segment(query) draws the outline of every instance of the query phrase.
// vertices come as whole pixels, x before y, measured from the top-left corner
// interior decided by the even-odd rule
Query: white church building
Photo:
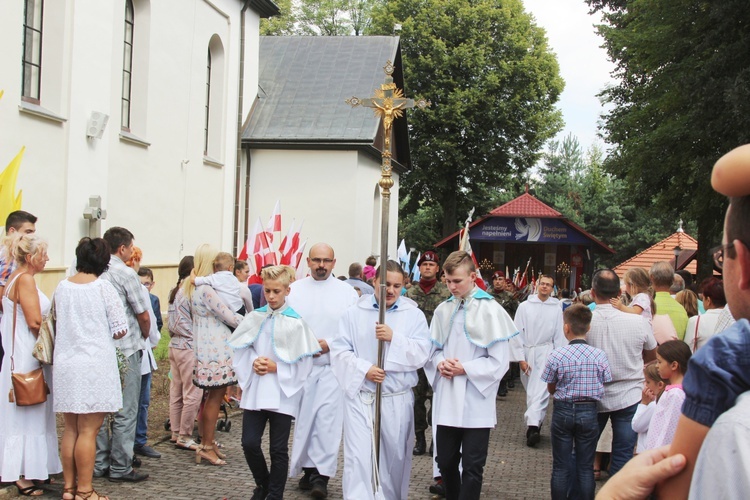
[[[379,193],[381,128],[371,109],[350,109],[342,100],[352,95],[368,98],[383,80],[382,68],[389,59],[396,64],[395,82],[403,89],[398,37],[277,38],[259,37],[259,19],[279,14],[272,0],[18,0],[4,3],[0,24],[0,167],[7,173],[0,177],[0,218],[10,211],[1,200],[21,197],[15,206],[38,216],[37,232],[50,242],[48,267],[39,282],[48,295],[64,275],[79,239],[117,225],[131,229],[143,254],[142,264],[155,269],[156,293],[164,300],[176,280],[176,266],[182,256],[192,254],[199,244],[207,242],[235,254],[258,216],[266,223],[276,201],[280,199],[285,231],[292,218],[305,221],[301,236],[310,242],[327,241],[335,247],[338,260],[336,274],[345,274],[348,264],[378,253]],[[407,126],[404,118],[394,122],[394,178],[409,164]],[[398,203],[398,181],[392,191],[390,240],[395,254]],[[83,215],[92,212],[91,197],[98,197],[106,216],[98,226]]]

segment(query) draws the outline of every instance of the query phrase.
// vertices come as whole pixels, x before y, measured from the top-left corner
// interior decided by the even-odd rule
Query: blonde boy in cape
[[[315,336],[307,325],[293,309],[287,305],[286,300],[294,270],[286,266],[272,266],[262,270],[263,288],[267,305],[248,314],[229,339],[228,344],[235,349],[233,364],[242,392],[240,406],[244,409],[243,420],[242,445],[246,460],[256,482],[256,487],[252,499],[282,499],[288,471],[288,443],[292,420],[297,416],[302,388],[312,369],[314,355],[320,351],[320,346]],[[261,449],[261,440],[267,421],[270,426],[270,445],[271,465],[270,472]]]

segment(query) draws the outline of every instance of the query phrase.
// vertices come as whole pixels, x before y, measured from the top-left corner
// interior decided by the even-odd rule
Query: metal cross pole
[[[388,259],[388,237],[390,194],[390,189],[394,184],[392,177],[392,171],[391,132],[393,120],[403,116],[403,110],[415,107],[423,109],[431,105],[429,101],[422,99],[413,100],[405,98],[402,90],[397,87],[393,80],[394,65],[389,60],[383,69],[386,74],[385,82],[375,91],[375,95],[371,98],[361,99],[357,97],[348,98],[345,102],[353,107],[360,106],[374,108],[375,115],[381,119],[383,127],[384,146],[382,152],[382,168],[379,183],[381,190],[381,238],[379,286],[379,324],[385,324],[386,302],[386,263]],[[376,460],[379,465],[380,449],[380,431],[382,386],[379,382],[376,386],[374,431],[375,452]],[[378,343],[378,367],[382,369],[384,364],[384,343],[381,339]]]

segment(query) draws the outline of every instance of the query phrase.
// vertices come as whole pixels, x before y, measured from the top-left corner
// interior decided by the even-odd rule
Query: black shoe
[[[425,438],[424,433],[419,433],[415,439],[415,445],[413,449],[413,455],[417,456],[424,455],[426,451],[426,442]]]
[[[535,426],[529,426],[527,430],[526,437],[526,443],[528,447],[533,447],[540,442],[540,432],[539,427]]]
[[[515,388],[515,384],[513,380],[514,379],[512,379],[507,382],[507,388],[509,389],[513,389]]]
[[[250,500],[263,500],[267,497],[268,493],[268,489],[260,486],[258,486],[253,490],[253,494]]]
[[[105,477],[109,475],[109,468],[105,468],[104,470],[100,471],[99,471],[95,469],[93,472],[93,477],[98,478],[100,478]]]
[[[299,481],[298,485],[300,490],[308,491],[312,489],[311,477],[315,469],[313,468],[303,468],[304,474],[302,478]]]
[[[138,455],[156,459],[161,458],[161,454],[148,445],[138,447],[134,447],[134,453]]]
[[[144,480],[148,478],[149,474],[145,473],[141,473],[131,469],[130,473],[120,476],[114,477],[110,475],[109,481],[114,482],[139,482]]]
[[[433,484],[429,486],[429,492],[439,496],[441,497],[445,497],[445,489],[441,478],[437,478]]]
[[[506,397],[508,393],[507,388],[501,385],[498,390],[497,397],[498,398],[502,398]]]
[[[327,476],[317,475],[312,482],[311,496],[314,498],[326,499],[328,496],[327,486],[329,478]]]
[[[142,466],[142,462],[140,458],[139,458],[134,455],[132,459],[132,467],[136,468],[140,468]]]

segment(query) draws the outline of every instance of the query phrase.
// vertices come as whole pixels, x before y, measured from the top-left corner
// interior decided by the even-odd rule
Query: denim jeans
[[[631,406],[615,411],[598,413],[598,417],[600,433],[603,431],[608,419],[611,420],[613,435],[612,449],[609,474],[613,475],[621,469],[633,456],[635,447],[637,440],[637,434],[632,428],[632,420],[637,408],[638,404],[637,402]]]
[[[113,415],[110,432],[109,419],[105,418],[96,439],[96,449],[95,472],[110,470],[110,477],[119,477],[129,474],[132,469],[133,446],[135,435],[141,380],[140,370],[141,366],[142,351],[137,351],[126,359],[127,369],[124,376],[124,383],[122,391],[123,408]]]
[[[135,448],[139,448],[145,446],[147,442],[148,418],[148,412],[150,401],[151,384],[152,378],[152,374],[150,371],[149,373],[141,376],[141,384],[135,439],[134,444]]]
[[[577,478],[577,491],[574,497],[585,500],[594,499],[595,483],[593,472],[593,465],[599,433],[596,402],[576,403],[555,400],[551,423],[551,435],[553,459],[553,466],[551,482],[551,496],[553,500],[573,498],[570,494],[574,482]],[[571,468],[571,460],[575,462]],[[572,457],[575,446],[574,458]]]

